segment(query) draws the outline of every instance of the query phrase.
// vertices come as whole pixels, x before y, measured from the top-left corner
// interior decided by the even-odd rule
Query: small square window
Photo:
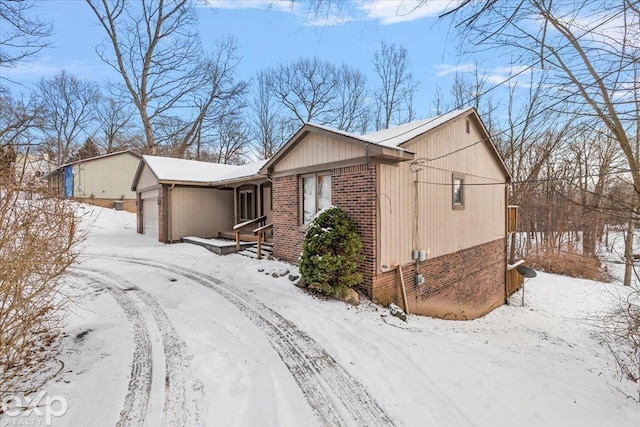
[[[452,206],[454,210],[459,210],[464,209],[464,176],[459,174],[453,174],[452,181]]]

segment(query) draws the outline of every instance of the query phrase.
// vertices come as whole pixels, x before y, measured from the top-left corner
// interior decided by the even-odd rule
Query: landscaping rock
[[[299,275],[291,274],[289,276],[289,280],[293,282],[294,282],[300,277]]]
[[[276,278],[280,277],[279,273],[274,271],[271,275],[272,277]]]
[[[346,303],[353,304],[351,305],[357,306],[360,304],[360,300],[359,295],[354,289],[349,289],[343,299]]]
[[[266,270],[264,268],[260,268],[259,267],[258,272],[263,272]]]
[[[390,303],[389,306],[390,314],[406,322],[407,318],[407,315],[400,307],[393,303]]]
[[[305,282],[304,278],[303,277],[299,277],[301,278],[296,282],[294,282],[294,285],[300,288],[305,288],[308,286]]]
[[[282,269],[278,272],[281,278],[282,277],[283,277],[289,274],[289,270],[287,269]]]

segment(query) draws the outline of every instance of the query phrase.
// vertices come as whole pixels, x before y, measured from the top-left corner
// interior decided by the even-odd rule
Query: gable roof
[[[401,145],[446,123],[451,120],[476,110],[472,107],[463,109],[455,110],[445,114],[417,121],[407,123],[394,127],[370,133],[362,136],[380,145],[396,147]]]
[[[135,191],[145,164],[157,178],[159,183],[166,184],[177,183],[197,185],[215,186],[238,182],[256,178],[258,171],[267,160],[263,160],[242,165],[232,165],[175,158],[143,155],[132,183],[132,191]]]
[[[307,134],[312,133],[326,136],[346,143],[358,145],[367,149],[367,156],[375,159],[379,159],[391,162],[396,162],[410,160],[414,159],[414,153],[403,148],[378,144],[375,140],[362,135],[358,135],[317,124],[311,123],[306,123],[284,144],[272,158],[268,160],[260,170],[260,174],[268,175],[275,165],[299,143]]]
[[[44,179],[48,178],[61,172],[65,168],[69,166],[93,161],[115,156],[127,154],[132,155],[138,158],[141,158],[141,156],[131,150],[121,150],[123,151],[114,152],[101,155],[89,158],[82,159],[64,164],[57,167],[47,174],[43,176]]]
[[[483,140],[488,146],[494,158],[508,181],[512,180],[511,175],[475,108],[469,107],[463,109],[455,110],[442,115],[407,123],[391,128],[362,135],[357,135],[315,124],[307,123],[270,159],[259,172],[263,174],[268,174],[276,163],[292,149],[308,132],[322,133],[333,138],[351,143],[367,145],[375,148],[369,157],[400,161],[414,160],[414,153],[401,146],[420,136],[432,131],[441,126],[459,117],[470,116],[483,135]]]

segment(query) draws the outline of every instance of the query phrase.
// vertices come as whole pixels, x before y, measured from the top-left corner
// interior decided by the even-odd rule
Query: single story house
[[[136,212],[135,200],[135,192],[130,189],[131,182],[141,157],[130,150],[125,150],[69,163],[58,167],[43,177],[48,181],[49,188],[56,192],[59,197],[70,198],[85,203],[106,207],[120,207],[131,212]]]
[[[213,238],[223,236],[231,237],[234,225],[264,216],[271,219],[271,185],[266,178],[257,174],[258,170],[264,165],[265,161],[255,162],[240,166],[145,155],[139,160],[130,189],[136,193],[137,213],[137,232],[143,234],[150,235],[165,243],[180,241],[182,237],[192,236],[206,238]]]
[[[393,302],[415,313],[451,319],[472,319],[483,315],[505,302],[507,295],[507,186],[512,178],[475,109],[467,108],[439,116],[364,135],[357,135],[313,124],[305,124],[259,171],[272,182],[273,204],[273,256],[297,264],[307,226],[318,210],[330,205],[341,207],[353,218],[362,241],[365,259],[360,269],[364,279],[363,288],[373,300],[383,304]]]
[[[41,180],[45,176],[50,173],[55,169],[54,163],[49,160],[48,153],[40,154],[26,153],[26,154],[17,154],[14,164],[14,181],[24,181],[28,182]]]

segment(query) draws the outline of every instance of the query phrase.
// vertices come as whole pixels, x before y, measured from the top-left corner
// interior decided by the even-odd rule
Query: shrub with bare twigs
[[[626,379],[636,383],[638,395],[633,398],[640,402],[640,288],[634,288],[625,299],[621,299],[612,311],[605,316],[601,325],[600,335],[604,344],[608,347],[613,356],[622,379]]]
[[[50,197],[45,186],[34,179],[28,179],[24,176],[18,177],[5,173],[0,179],[0,400],[6,395],[21,392],[28,392],[31,383],[46,370],[51,368],[55,357],[54,346],[60,331],[62,311],[66,302],[59,292],[65,270],[77,257],[76,246],[78,242],[73,207],[68,201]]]

